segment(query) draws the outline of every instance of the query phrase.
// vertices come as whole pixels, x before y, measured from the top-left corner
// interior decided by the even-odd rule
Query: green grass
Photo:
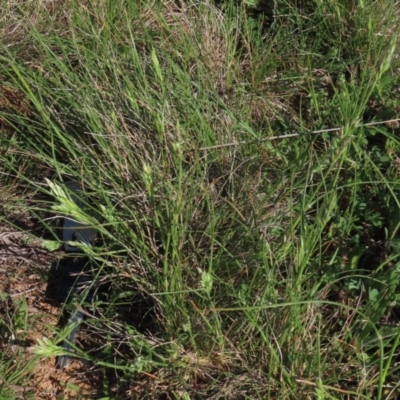
[[[47,238],[46,246],[60,246],[54,219],[69,215],[96,227],[102,239],[96,248],[82,247],[92,260],[96,275],[111,284],[107,301],[96,305],[98,316],[88,319],[86,348],[77,349],[77,355],[104,370],[103,398],[239,399],[330,399],[337,398],[384,399],[398,391],[398,356],[400,336],[397,329],[399,292],[400,146],[398,123],[367,125],[371,122],[398,118],[398,6],[391,1],[304,1],[301,6],[294,1],[277,0],[272,15],[264,16],[247,2],[225,3],[218,8],[207,1],[174,3],[158,1],[55,1],[49,5],[9,1],[0,17],[1,45],[0,68],[1,184],[18,195],[3,200],[3,209],[22,209],[39,220],[39,235]],[[62,182],[71,179],[85,183],[85,212],[75,209]],[[55,356],[59,337],[55,334],[39,344],[39,356]],[[18,373],[0,365],[3,395],[10,384],[18,384]],[[111,372],[118,377],[116,390],[107,379]],[[298,135],[270,140],[293,133]]]

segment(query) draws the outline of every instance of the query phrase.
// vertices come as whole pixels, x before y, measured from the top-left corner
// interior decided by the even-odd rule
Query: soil
[[[85,398],[97,398],[100,394],[102,372],[91,367],[76,359],[64,370],[55,369],[55,357],[38,357],[34,352],[38,339],[48,338],[53,340],[60,312],[60,306],[52,299],[46,297],[47,289],[47,274],[54,259],[63,255],[59,252],[51,253],[39,247],[33,242],[26,244],[26,235],[16,229],[1,223],[0,230],[0,320],[5,323],[0,325],[0,350],[6,359],[20,360],[27,365],[36,358],[37,361],[33,369],[27,367],[28,375],[22,380],[25,386],[13,385],[7,385],[7,389],[15,393],[16,398],[25,399],[30,398],[51,400]]]

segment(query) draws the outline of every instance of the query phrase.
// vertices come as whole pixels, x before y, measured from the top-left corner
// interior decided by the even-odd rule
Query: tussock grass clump
[[[397,117],[396,101],[397,79],[397,5],[373,2],[309,1],[301,5],[291,1],[276,1],[268,19],[247,3],[215,5],[207,1],[188,2],[72,1],[36,5],[9,1],[0,19],[2,84],[0,88],[1,169],[3,185],[20,188],[34,198],[24,202],[24,195],[8,201],[7,207],[22,208],[37,218],[40,228],[54,248],[61,245],[56,220],[67,215],[98,228],[99,240],[95,248],[81,247],[91,260],[96,282],[107,283],[108,295],[94,304],[77,357],[97,365],[104,373],[104,395],[108,398],[334,398],[344,395],[356,398],[386,398],[386,389],[396,393],[395,372],[399,335],[386,325],[396,323],[398,276],[398,163],[399,145],[397,126],[365,125],[372,120]],[[74,209],[64,183],[68,180],[79,181],[84,189],[85,212]],[[37,353],[54,356],[62,333],[40,343]],[[270,140],[296,131],[298,136]],[[315,136],[307,133],[315,129],[328,130]],[[328,128],[343,128],[332,134]]]

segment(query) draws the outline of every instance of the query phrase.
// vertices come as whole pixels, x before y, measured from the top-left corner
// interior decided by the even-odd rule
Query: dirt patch
[[[27,98],[24,93],[14,88],[5,86],[0,86],[0,111],[5,110],[9,113],[13,113],[18,116],[24,116],[29,118],[33,117],[32,109]],[[3,130],[10,127],[8,123],[4,119],[0,117],[0,129]]]
[[[55,358],[51,357],[38,359],[33,351],[39,339],[47,338],[53,339],[60,311],[59,306],[51,299],[46,297],[47,281],[47,274],[54,259],[62,256],[60,252],[51,253],[41,248],[33,241],[26,240],[27,235],[2,223],[0,227],[0,317],[3,322],[0,326],[0,349],[7,360],[22,359],[27,368],[21,385],[8,385],[7,389],[11,390],[21,399],[31,398],[38,399],[67,399],[97,397],[101,388],[102,371],[75,359],[65,370],[59,370],[55,368]]]

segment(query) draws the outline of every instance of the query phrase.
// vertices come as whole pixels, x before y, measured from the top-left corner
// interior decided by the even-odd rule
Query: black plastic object
[[[61,276],[59,282],[56,298],[59,302],[67,304],[79,293],[84,286],[90,285],[91,279],[91,275],[88,267],[89,261],[85,255],[78,256],[66,257],[61,264]],[[80,242],[89,245],[93,245],[95,241],[97,233],[95,229],[71,218],[64,218],[63,233],[64,247],[67,252],[79,253],[80,249],[71,242]],[[79,333],[81,324],[84,318],[83,314],[79,309],[72,312],[66,310],[61,319],[60,328],[71,327],[71,331],[60,346],[69,353],[73,353],[73,345]],[[79,196],[82,187],[76,182],[70,182],[65,185],[70,192],[71,198],[79,207],[83,209],[84,205]],[[64,368],[69,365],[71,358],[70,354],[57,357],[56,366],[59,368]],[[89,293],[85,300],[90,302],[93,295]]]
[[[74,327],[68,335],[68,337],[63,341],[61,346],[66,352],[70,353],[74,352],[71,343],[74,343],[79,333],[81,324],[83,320],[84,316],[81,311],[77,311],[69,317],[68,322],[68,326],[74,325]],[[69,365],[71,361],[70,355],[64,355],[57,357],[56,364],[57,368],[63,369]]]
[[[56,295],[56,300],[62,303],[67,304],[71,302],[76,294],[80,292],[82,287],[86,284],[90,284],[90,277],[84,273],[88,263],[87,257],[72,257],[70,258],[66,258],[61,262],[60,271],[61,275],[60,277]],[[66,309],[65,309],[59,323],[59,327],[62,329],[66,327],[75,326],[62,343],[61,347],[69,353],[73,352],[73,348],[70,343],[74,343],[79,333],[81,323],[84,317],[81,311],[77,310],[70,312]],[[65,368],[70,362],[72,358],[68,355],[57,357],[56,367],[61,368]]]

